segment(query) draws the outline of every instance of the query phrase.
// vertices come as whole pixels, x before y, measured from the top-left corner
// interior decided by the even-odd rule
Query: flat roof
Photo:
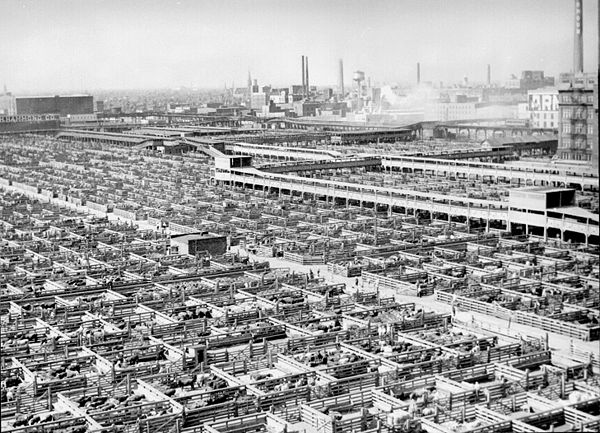
[[[383,134],[404,133],[411,133],[412,131],[411,129],[403,128],[397,128],[393,129],[376,129],[372,130],[354,131],[342,131],[331,134],[334,135],[348,136],[357,135],[370,135]]]
[[[126,134],[108,133],[99,133],[88,131],[62,131],[58,133],[58,137],[65,137],[63,136],[78,138],[92,138],[110,140],[120,141],[132,143],[142,143],[146,141],[150,141],[155,139],[151,137],[130,135]]]
[[[565,214],[577,217],[588,218],[599,222],[600,215],[591,212],[585,209],[575,206],[567,206],[569,207],[549,208],[546,210]]]
[[[34,98],[42,98],[69,97],[93,97],[93,95],[85,94],[72,94],[68,95],[43,95],[23,96],[18,96],[14,97],[17,99]]]
[[[568,191],[572,191],[576,188],[558,188],[550,186],[527,186],[525,187],[513,190],[514,191],[521,191],[542,192],[549,192]]]
[[[558,141],[558,135],[546,134],[541,135],[530,135],[524,136],[502,137],[490,137],[482,141],[481,143],[488,143],[492,145],[500,145],[498,146],[514,144],[537,143],[551,141]]]
[[[513,189],[509,191],[512,192],[532,192],[547,193],[556,192],[568,191],[572,191],[576,190],[573,188],[560,188],[544,186],[532,186],[530,187],[525,187],[517,189]]]

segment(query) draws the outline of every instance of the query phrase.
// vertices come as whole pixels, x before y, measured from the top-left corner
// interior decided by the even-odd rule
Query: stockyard
[[[409,432],[452,433],[574,431],[591,432],[600,430],[598,176],[593,173],[570,172],[541,164],[510,162],[515,153],[544,154],[544,140],[492,140],[485,149],[471,144],[443,146],[437,141],[396,144],[377,140],[377,131],[366,134],[372,144],[366,154],[359,135],[295,132],[163,140],[159,147],[146,130],[135,133],[64,132],[57,135],[4,135],[0,144],[0,209],[2,432],[93,432],[280,432],[293,433]]]

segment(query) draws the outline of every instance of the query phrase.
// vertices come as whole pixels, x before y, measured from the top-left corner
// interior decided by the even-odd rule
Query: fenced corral
[[[167,155],[90,143],[80,147],[49,138],[22,137],[10,145],[0,144],[0,307],[2,382],[2,431],[116,432],[149,433],[285,431],[328,432],[494,432],[556,430],[597,431],[600,417],[599,358],[588,342],[598,340],[599,269],[597,250],[587,244],[508,234],[501,216],[510,186],[452,176],[440,180],[434,173],[383,172],[377,168],[325,168],[312,177],[296,176],[301,191],[247,181],[217,182],[211,160],[202,154]],[[347,189],[343,197],[317,185],[337,180],[363,185]],[[403,189],[454,198],[432,199],[424,210],[417,197],[405,200]],[[559,353],[550,349],[548,334],[566,336],[570,342]],[[365,188],[384,193],[386,200],[372,203]],[[461,208],[459,201],[468,200],[469,217],[447,212]]]

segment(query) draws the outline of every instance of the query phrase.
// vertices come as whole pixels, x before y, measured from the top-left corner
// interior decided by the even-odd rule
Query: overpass
[[[192,122],[198,125],[214,126],[219,127],[235,127],[241,125],[241,120],[239,116],[214,115],[198,114],[172,113],[149,111],[146,112],[138,113],[111,113],[101,114],[97,117],[100,119],[109,119],[109,123],[113,119],[127,118],[144,120],[150,118],[156,121],[163,121],[170,125],[174,121],[179,121],[187,123]]]
[[[272,126],[276,128],[298,130],[327,131],[359,131],[363,132],[368,131],[378,131],[404,129],[415,129],[411,126],[421,126],[417,124],[409,126],[388,125],[363,122],[341,121],[333,121],[321,120],[317,118],[285,118],[275,118],[266,120],[264,123]]]
[[[323,150],[310,148],[298,147],[270,146],[251,143],[234,142],[236,143],[226,143],[224,148],[236,154],[244,154],[269,158],[283,159],[316,160],[325,160],[334,158],[338,158],[343,156],[340,152],[329,150]]]
[[[360,144],[371,143],[407,141],[415,139],[415,134],[413,130],[406,128],[395,128],[393,129],[374,129],[366,131],[345,131],[334,134],[331,137],[331,143],[343,145],[350,144]]]
[[[332,170],[348,168],[365,167],[381,167],[381,158],[367,156],[365,157],[354,157],[312,161],[297,161],[280,164],[270,164],[259,167],[260,170],[275,173],[298,172],[302,172],[322,170]]]
[[[476,139],[484,139],[489,137],[506,136],[541,135],[546,134],[554,134],[555,130],[547,128],[534,128],[516,125],[481,125],[474,123],[467,123],[468,121],[463,123],[459,122],[437,122],[433,127],[434,137],[441,138],[447,138],[453,135],[457,137],[461,135]]]
[[[310,144],[315,145],[321,143],[329,143],[330,141],[331,133],[310,131],[288,131],[282,132],[278,130],[276,132],[271,130],[260,129],[256,130],[238,131],[243,133],[232,138],[248,143],[261,144],[271,144],[276,143],[290,146],[294,146]]]

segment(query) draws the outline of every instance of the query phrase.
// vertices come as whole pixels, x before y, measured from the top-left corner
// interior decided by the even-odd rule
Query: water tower
[[[355,71],[353,74],[353,81],[357,82],[358,94],[360,96],[362,96],[362,84],[365,80],[365,73],[362,71]]]
[[[356,110],[361,110],[363,107],[363,83],[365,80],[365,75],[363,71],[355,71],[353,74],[353,81],[355,81],[357,85],[357,96],[354,105]]]

